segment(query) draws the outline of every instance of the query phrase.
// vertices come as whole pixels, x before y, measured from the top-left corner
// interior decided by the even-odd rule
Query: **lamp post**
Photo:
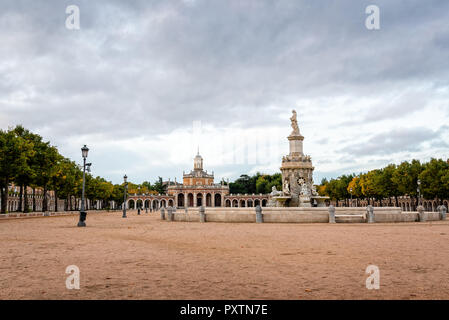
[[[353,188],[350,188],[351,200],[351,208],[353,205],[352,196]]]
[[[421,191],[420,189],[421,181],[419,178],[417,181],[418,188],[417,186],[418,198],[418,205],[421,205]]]
[[[128,187],[127,180],[127,176],[125,173],[124,180],[124,198],[123,209],[123,213],[122,218],[126,218],[127,217],[126,214],[126,205],[127,189],[127,185]]]
[[[89,150],[85,144],[81,149],[82,153],[83,161],[83,175],[82,194],[81,207],[80,212],[80,216],[78,224],[78,227],[84,227],[86,226],[85,222],[87,213],[86,214],[85,207],[85,181],[86,163],[86,159],[88,155]],[[89,169],[90,167],[91,163],[90,165],[89,163]]]
[[[137,214],[140,215],[140,209],[141,209],[140,205],[137,205],[138,201],[137,199],[136,203],[137,209],[138,210]],[[138,186],[138,194],[140,197],[140,190],[141,188],[142,187]]]

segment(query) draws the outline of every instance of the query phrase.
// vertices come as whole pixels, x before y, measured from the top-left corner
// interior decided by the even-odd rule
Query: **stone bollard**
[[[421,205],[420,204],[417,208],[418,214],[418,221],[421,222],[425,222],[426,220],[426,216],[424,207]]]
[[[336,223],[335,216],[335,207],[332,205],[330,205],[328,209],[329,215],[329,223]]]
[[[174,221],[174,214],[173,209],[170,205],[167,209],[168,215],[168,220],[170,221]]]
[[[165,220],[165,209],[163,208],[161,208],[160,212],[161,218],[161,220]]]
[[[260,205],[258,205],[255,207],[256,215],[256,223],[263,223],[263,220],[262,209]]]
[[[205,209],[204,205],[203,207],[202,205],[199,209],[199,215],[201,224],[202,223],[206,222]]]
[[[447,209],[445,205],[440,205],[439,207],[438,205],[438,210],[440,214],[440,220],[445,220],[446,218]]]
[[[374,215],[374,210],[372,205],[368,205],[366,209],[367,211],[367,223],[373,223],[375,222]]]

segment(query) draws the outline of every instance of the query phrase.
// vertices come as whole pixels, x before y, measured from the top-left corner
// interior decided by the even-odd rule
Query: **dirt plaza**
[[[449,221],[385,224],[321,224],[189,223],[161,221],[158,213],[138,214],[132,210],[126,219],[121,218],[121,212],[88,213],[86,228],[76,228],[78,216],[48,217],[0,220],[0,299],[294,299],[449,299]],[[380,290],[367,290],[365,283],[368,276],[365,272],[368,265],[377,265],[380,271]],[[66,288],[66,267],[70,265],[77,265],[80,271],[80,290]]]

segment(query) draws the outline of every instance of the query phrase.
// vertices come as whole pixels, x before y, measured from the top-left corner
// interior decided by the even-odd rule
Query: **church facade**
[[[254,207],[258,205],[263,206],[267,206],[269,194],[239,194],[235,195],[229,193],[229,185],[225,184],[223,180],[219,183],[215,183],[214,178],[214,172],[209,173],[203,169],[203,159],[199,153],[194,157],[194,163],[193,170],[187,173],[183,172],[183,183],[179,183],[175,182],[167,185],[167,191],[165,195],[130,195],[127,202],[127,207],[131,209],[140,208],[148,208],[157,209],[164,207],[173,206],[177,208],[184,208],[205,206],[206,207]]]

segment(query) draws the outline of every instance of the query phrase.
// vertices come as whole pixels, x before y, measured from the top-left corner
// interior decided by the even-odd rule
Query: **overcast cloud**
[[[447,157],[449,106],[449,2],[444,0],[370,1],[326,1],[322,0],[248,1],[175,0],[171,1],[110,1],[2,0],[0,4],[0,128],[22,124],[58,146],[62,154],[76,161],[80,158],[80,146],[88,144],[94,173],[118,183],[126,172],[132,181],[154,180],[159,176],[181,179],[183,170],[190,170],[198,144],[207,170],[215,172],[216,179],[227,178],[234,179],[243,173],[278,172],[282,156],[288,152],[289,117],[293,108],[297,110],[301,133],[305,136],[304,151],[312,156],[315,167],[315,181],[345,173],[358,172],[413,158]],[[68,30],[65,26],[67,5],[77,5],[80,9],[81,30]],[[372,3],[380,7],[380,30],[367,30],[365,8]]]

